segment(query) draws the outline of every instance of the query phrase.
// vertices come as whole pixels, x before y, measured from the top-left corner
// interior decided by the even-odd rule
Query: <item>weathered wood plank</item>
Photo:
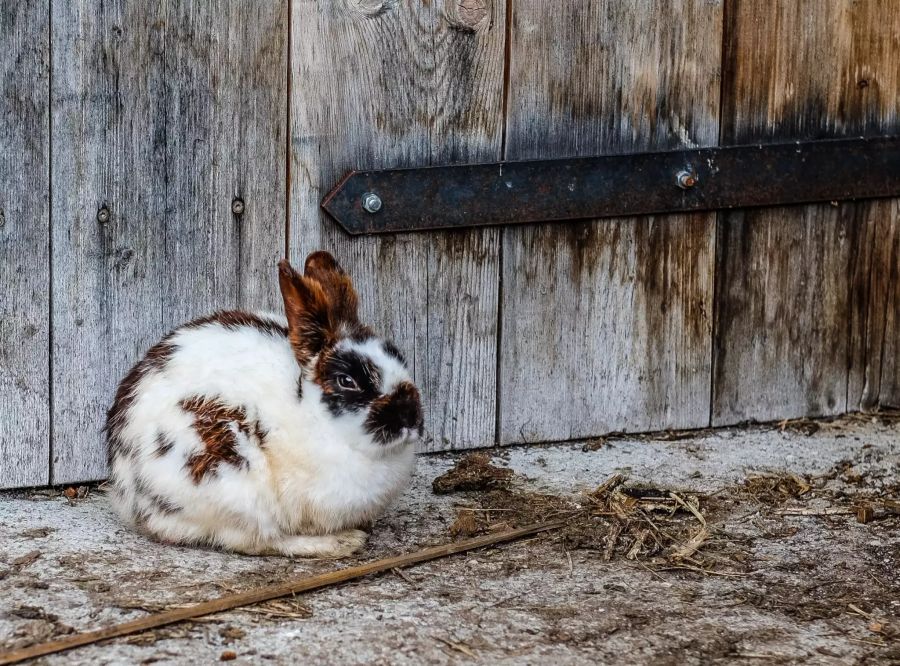
[[[319,201],[348,169],[497,160],[501,152],[505,13],[504,0],[401,2],[396,0],[312,1],[296,0],[292,15],[291,190],[290,251],[295,262],[315,248],[332,250],[356,280],[365,314],[405,352],[423,394],[429,438],[424,448],[432,451],[492,444],[495,428],[496,352],[499,234],[497,230],[351,239],[319,211]]]
[[[879,402],[885,326],[886,300],[897,287],[888,281],[891,257],[897,257],[891,230],[897,226],[897,205],[891,201],[784,209],[766,209],[720,215],[713,424],[839,413]],[[765,0],[729,2],[722,117],[724,143],[766,142],[898,132],[900,126],[900,56],[897,47],[900,17],[893,0],[839,1],[824,4],[811,0],[772,3]]]
[[[0,8],[0,75],[3,92],[0,102],[0,280],[0,455],[0,488],[45,484],[49,480],[50,430],[49,405],[50,290],[49,241],[50,210],[49,205],[49,31],[47,2],[8,2]]]
[[[219,307],[275,307],[274,264],[284,250],[287,0],[270,3],[185,0],[169,4],[77,1],[53,3],[53,105],[54,425],[53,482],[102,478],[106,472],[106,454],[100,431],[116,382],[158,336],[183,320]],[[242,197],[246,209],[241,217],[232,213],[232,199]],[[109,220],[98,222],[99,209],[109,210]]]
[[[548,225],[504,229],[500,412],[500,443],[568,439],[611,431],[703,426],[708,422],[714,246],[714,214],[700,214],[593,222],[563,227]],[[517,0],[513,5],[507,159],[559,157],[716,144],[718,132],[721,3],[686,0],[658,5],[637,0],[621,1],[548,3],[537,0]]]
[[[900,395],[896,361],[900,352],[900,332],[894,324],[900,317],[900,281],[897,276],[900,262],[900,199],[871,202],[865,206],[854,206],[850,208],[856,215],[854,222],[860,226],[854,237],[856,244],[851,253],[850,296],[852,317],[849,336],[849,370],[847,394],[847,410],[875,410],[882,405],[900,405]]]
[[[878,379],[879,392],[878,397],[878,405],[900,408],[900,201],[894,201],[891,214],[893,222],[892,231],[893,242],[887,246],[892,248],[890,253],[885,253],[886,262],[879,266],[879,275],[887,275],[880,280],[887,285],[885,299],[884,331]],[[875,368],[874,359],[869,367]],[[872,299],[873,303],[877,303],[878,299]]]

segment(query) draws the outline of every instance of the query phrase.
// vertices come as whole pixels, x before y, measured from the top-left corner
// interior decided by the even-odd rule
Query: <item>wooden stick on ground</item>
[[[790,516],[816,516],[839,515],[851,515],[856,514],[857,510],[852,507],[828,507],[823,509],[819,509],[804,507],[791,507],[774,512],[779,515]]]
[[[379,560],[360,565],[303,578],[290,582],[259,588],[245,592],[227,595],[213,600],[154,614],[132,621],[97,630],[75,634],[64,638],[0,654],[0,666],[4,666],[117,637],[136,633],[199,617],[298,593],[335,585],[351,580],[397,568],[404,567],[495,544],[512,541],[527,536],[561,527],[565,523],[559,521],[533,525],[424,549],[415,552]]]

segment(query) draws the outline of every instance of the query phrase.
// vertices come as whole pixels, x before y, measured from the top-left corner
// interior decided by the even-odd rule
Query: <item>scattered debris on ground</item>
[[[616,473],[590,492],[565,496],[530,492],[521,488],[494,490],[481,494],[470,493],[471,503],[458,508],[457,517],[448,530],[452,536],[459,537],[547,521],[563,519],[566,523],[564,530],[541,536],[542,540],[561,542],[567,548],[594,551],[606,562],[620,558],[631,560],[652,558],[655,565],[713,566],[699,552],[714,534],[704,513],[709,511],[709,499],[691,492],[629,484],[623,475]],[[463,459],[448,475],[454,474],[459,468],[470,469],[469,457]],[[507,468],[505,477],[511,484],[514,479],[513,471]],[[481,460],[478,466],[497,468]]]
[[[737,508],[754,508],[753,515],[764,509],[779,516],[855,516],[860,523],[900,515],[900,484],[874,495],[861,476],[846,465],[839,465],[830,472],[811,479],[792,473],[749,475],[741,484],[725,487],[710,495],[687,490],[628,483],[622,474],[613,475],[590,492],[550,495],[528,491],[512,469],[495,466],[485,452],[465,456],[450,470],[434,480],[436,492],[466,492],[468,503],[458,507],[456,518],[449,528],[451,536],[460,537],[559,519],[566,519],[566,529],[540,537],[545,540],[563,540],[568,547],[600,552],[605,562],[620,556],[630,560],[650,558],[653,565],[678,565],[708,573],[720,573],[723,565],[733,573],[745,569],[746,554],[716,528]],[[826,483],[840,475],[858,485],[858,492],[849,496],[845,491],[829,491]],[[502,479],[504,488],[494,489],[493,480]],[[488,492],[470,492],[487,488]],[[736,547],[730,554],[728,545]]]

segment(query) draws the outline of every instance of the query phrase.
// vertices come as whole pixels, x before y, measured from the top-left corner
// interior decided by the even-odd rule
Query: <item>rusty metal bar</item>
[[[878,137],[709,148],[580,158],[349,172],[324,199],[321,206],[350,234],[371,234],[570,220],[900,196],[900,137]]]

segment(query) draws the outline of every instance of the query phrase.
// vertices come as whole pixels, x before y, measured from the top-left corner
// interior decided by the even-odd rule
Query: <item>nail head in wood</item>
[[[97,221],[102,224],[109,223],[111,215],[109,210],[105,205],[98,210],[97,215]]]
[[[245,205],[243,200],[239,197],[233,199],[231,206],[232,213],[239,216],[243,214],[245,210]]]

